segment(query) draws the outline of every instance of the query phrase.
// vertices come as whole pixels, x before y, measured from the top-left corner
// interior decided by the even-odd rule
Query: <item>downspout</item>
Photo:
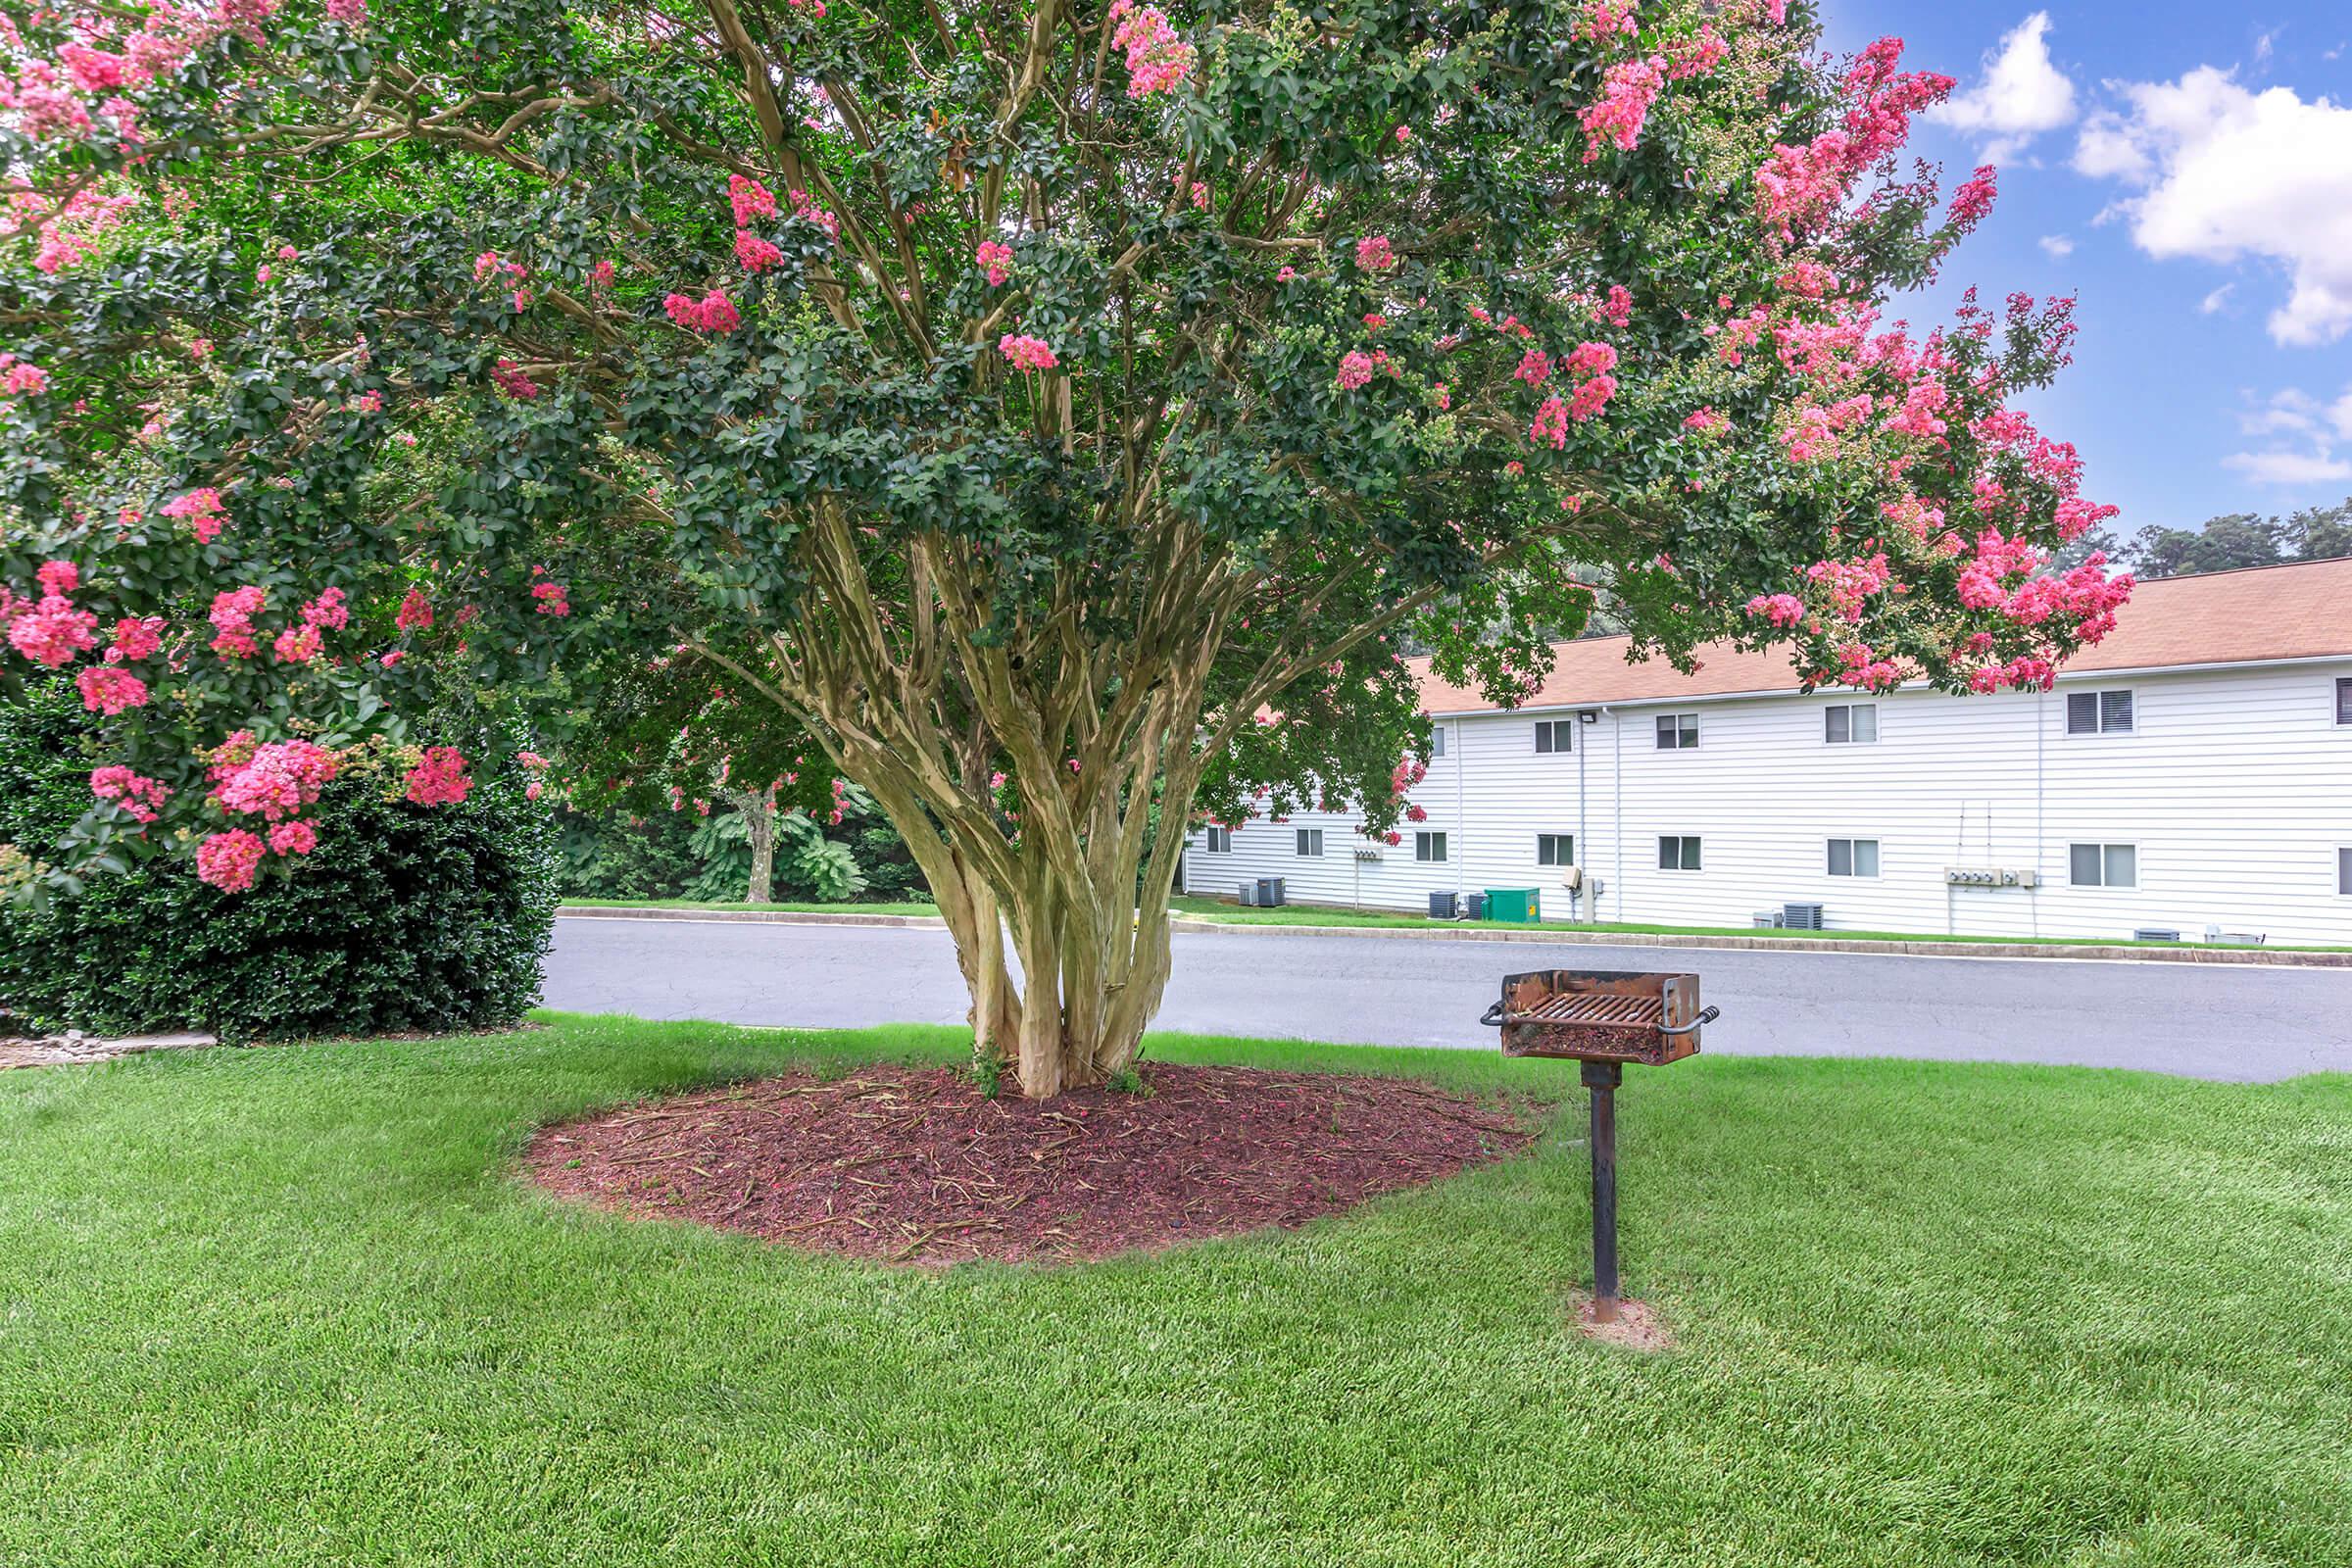
[[[1580,710],[1572,730],[1577,742],[1578,769],[1578,829],[1574,863],[1581,866],[1589,862],[1591,847],[1587,826],[1586,756],[1590,746]],[[1577,889],[1572,895],[1572,907],[1580,905],[1588,912],[1585,917],[1590,920],[1597,920],[1597,900],[1591,898],[1590,886]],[[1582,879],[1589,884],[1590,875]]]
[[[2038,900],[2040,876],[2044,863],[2046,846],[2044,754],[2048,729],[2048,716],[2045,710],[2047,690],[2036,693],[2033,713],[2036,732],[2035,757],[2036,760],[2035,840],[2034,855],[2036,887],[2029,890],[2030,933],[2038,938]]]
[[[1617,903],[1614,909],[1620,922],[1626,918],[1624,871],[1624,844],[1622,799],[1622,715],[1604,708],[1603,712],[1611,712],[1613,739],[1613,775],[1612,795],[1613,835],[1615,842],[1615,886]]]
[[[1457,906],[1466,897],[1463,872],[1464,857],[1466,850],[1464,788],[1464,760],[1461,749],[1462,739],[1461,720],[1456,718],[1449,739],[1449,753],[1456,778],[1456,813],[1452,839],[1459,852],[1451,857],[1455,871]]]

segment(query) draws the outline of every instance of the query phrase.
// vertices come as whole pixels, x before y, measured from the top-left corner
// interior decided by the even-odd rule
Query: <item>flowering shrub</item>
[[[943,37],[932,13],[712,1],[697,9],[527,0],[455,7],[54,0],[0,39],[0,686],[63,671],[97,753],[161,791],[92,798],[49,868],[147,852],[254,896],[312,875],[337,852],[325,799],[241,811],[212,770],[224,744],[406,745],[411,720],[452,691],[598,712],[590,672],[667,665],[816,751],[898,822],[958,943],[984,1050],[1015,1052],[1036,1093],[1123,1062],[1165,983],[1174,822],[1338,796],[1392,832],[1396,757],[1421,742],[1404,646],[1499,701],[1529,690],[1602,588],[1642,655],[1685,660],[1707,639],[1790,643],[1808,681],[1977,690],[2038,682],[2111,623],[2130,582],[2048,559],[2110,514],[2084,493],[2081,457],[2021,412],[2070,353],[2072,301],[2012,298],[1918,330],[1887,315],[1992,208],[1990,170],[1946,190],[1903,154],[1913,122],[1951,88],[1886,38],[1842,61],[1821,53],[1814,9],[1772,0],[1594,0],[1554,8],[1029,6]],[[504,762],[468,752],[403,774],[404,808],[464,810]],[[252,798],[285,799],[277,753]]]
[[[453,1029],[509,1024],[535,1001],[555,905],[554,831],[549,808],[529,802],[515,773],[476,786],[464,805],[417,808],[397,799],[397,759],[365,748],[298,817],[244,816],[252,825],[205,842],[197,856],[230,883],[252,871],[252,887],[234,894],[195,879],[174,859],[150,859],[90,880],[77,896],[0,907],[0,1008],[28,1026],[119,1032],[201,1026],[232,1039]],[[86,812],[93,793],[137,813],[162,808],[163,786],[112,764],[93,771],[83,749],[87,716],[69,684],[53,679],[0,710],[0,842],[45,845]],[[253,867],[289,858],[304,862],[300,876],[261,877]]]

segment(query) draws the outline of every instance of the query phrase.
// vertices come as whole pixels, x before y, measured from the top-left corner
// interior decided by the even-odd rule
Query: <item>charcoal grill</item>
[[[1598,1324],[1615,1321],[1620,1294],[1616,1237],[1617,1197],[1614,1100],[1627,1061],[1660,1066],[1697,1052],[1701,1026],[1721,1016],[1717,1007],[1700,1007],[1698,977],[1692,974],[1553,969],[1504,976],[1499,999],[1481,1015],[1480,1023],[1498,1027],[1504,1055],[1580,1060],[1582,1082],[1590,1092],[1594,1287],[1592,1319]]]

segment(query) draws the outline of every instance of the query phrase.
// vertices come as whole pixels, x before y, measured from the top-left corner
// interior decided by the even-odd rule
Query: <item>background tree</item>
[[[2120,553],[2139,576],[2156,578],[2254,567],[2352,555],[2352,497],[2332,507],[2303,509],[2284,518],[2246,513],[2218,515],[2191,529],[2153,525],[2140,529]]]
[[[17,253],[1,285],[4,617],[19,655],[76,674],[150,810],[223,886],[261,871],[248,807],[300,820],[304,767],[388,730],[431,672],[509,692],[681,658],[817,745],[900,828],[955,937],[980,1051],[1011,1059],[1031,1096],[1101,1079],[1130,1060],[1168,976],[1167,897],[1191,815],[1355,802],[1376,833],[1401,812],[1397,759],[1428,744],[1397,639],[1415,636],[1446,676],[1511,701],[1604,588],[1641,653],[1686,662],[1706,638],[1795,641],[1808,682],[2040,686],[2129,592],[2095,558],[2053,576],[2045,553],[2112,514],[2078,496],[2080,462],[2008,404],[2065,361],[2071,302],[2018,299],[1920,336],[1878,308],[1930,275],[1993,200],[1990,169],[1944,198],[1900,148],[1949,78],[1901,71],[1896,39],[1832,64],[1802,1],[1208,0],[1181,16],[1123,0],[667,0],[631,4],[68,0],[12,31],[4,142]],[[417,759],[418,799],[461,788],[456,756]],[[147,830],[117,800],[92,811],[89,844]],[[216,751],[233,725],[270,739],[271,797],[245,750]]]

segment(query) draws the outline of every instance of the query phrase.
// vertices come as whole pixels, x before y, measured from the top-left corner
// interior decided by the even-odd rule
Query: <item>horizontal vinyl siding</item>
[[[1254,820],[1234,834],[1231,856],[1187,852],[1187,886],[1230,898],[1242,877],[1285,876],[1292,901],[1425,910],[1429,892],[1538,886],[1546,916],[1744,926],[1754,911],[1818,901],[1832,929],[2121,938],[2146,926],[2176,928],[2194,941],[2213,925],[2288,940],[2352,942],[2352,900],[2336,894],[2336,847],[2352,844],[2352,727],[2333,724],[2333,679],[2352,672],[2352,660],[2335,663],[2146,676],[2066,679],[2055,693],[1955,698],[1912,690],[1879,697],[1876,743],[1826,745],[1822,709],[1857,700],[1846,693],[1618,706],[1576,727],[1570,753],[1537,754],[1533,715],[1495,712],[1446,719],[1448,747],[1411,796],[1429,820],[1403,824],[1401,846],[1367,845],[1350,814],[1305,813],[1283,825]],[[2135,692],[2133,734],[2066,736],[2065,692],[2121,686]],[[2133,843],[2139,855],[2135,889],[2074,889],[2067,884],[2069,844]],[[1581,866],[1603,890],[1573,906],[1559,869],[1537,864],[1537,836],[1574,834]],[[1825,849],[1831,837],[1878,840],[1878,878],[1830,877]],[[1950,887],[1949,866],[2036,870],[2039,889]],[[1700,746],[1660,752],[1653,742],[1657,714],[1698,712]],[[1695,873],[1658,869],[1658,836],[1698,836],[1705,864]],[[1413,860],[1415,828],[1446,830],[1452,858],[1442,865]],[[1323,827],[1327,854],[1318,861],[1295,855],[1294,826]],[[1357,863],[1356,847],[1377,848],[1380,859]]]

